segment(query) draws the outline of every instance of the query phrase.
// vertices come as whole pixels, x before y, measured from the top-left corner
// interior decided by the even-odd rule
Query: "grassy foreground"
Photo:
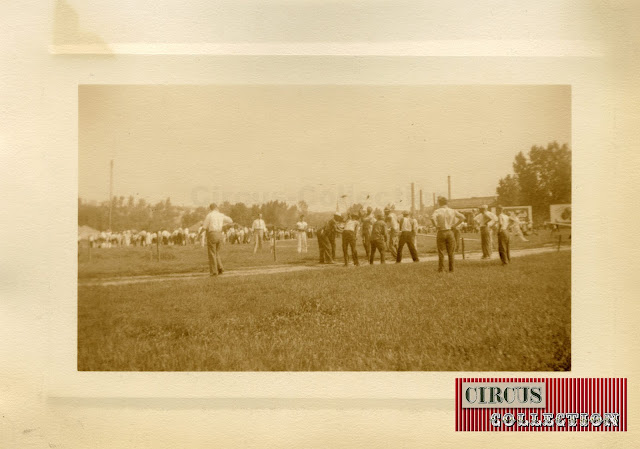
[[[274,370],[278,371],[335,370],[364,371],[372,370],[513,371],[569,370],[571,365],[570,314],[570,251],[516,258],[511,266],[503,267],[496,262],[458,261],[455,273],[437,273],[433,263],[337,268],[316,272],[288,273],[237,278],[215,278],[105,287],[80,285],[78,295],[78,370],[157,371],[237,371]]]

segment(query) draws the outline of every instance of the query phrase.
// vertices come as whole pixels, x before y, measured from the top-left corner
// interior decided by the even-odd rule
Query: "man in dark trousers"
[[[450,273],[454,271],[454,262],[455,240],[453,229],[459,225],[465,219],[464,215],[448,207],[448,199],[439,196],[438,201],[439,207],[433,214],[431,219],[437,230],[437,247],[439,263],[438,270],[440,272],[444,271],[444,253],[446,249],[448,255],[449,269]]]
[[[319,263],[324,264],[333,264],[334,262],[331,253],[331,248],[327,228],[332,228],[333,226],[331,223],[330,225],[331,219],[325,226],[318,229],[317,232],[317,240],[319,251]]]
[[[372,265],[374,261],[375,251],[378,250],[380,254],[380,260],[381,264],[385,264],[385,252],[387,248],[388,235],[387,230],[387,225],[382,214],[378,213],[376,216],[377,221],[373,224],[370,240],[370,252],[369,261]]]
[[[358,266],[359,262],[356,246],[356,238],[360,224],[356,214],[351,214],[344,225],[344,229],[342,233],[342,247],[344,259],[344,265],[348,267],[348,250],[350,246],[354,265]]]
[[[401,263],[404,244],[406,243],[409,249],[412,258],[414,262],[419,262],[417,251],[414,244],[414,238],[417,231],[414,220],[409,215],[409,211],[404,211],[399,225],[400,229],[400,234],[398,248],[397,250],[396,263]]]
[[[503,212],[502,206],[496,206],[498,233],[498,245],[500,258],[503,266],[510,263],[510,237],[508,229],[513,220]]]
[[[328,239],[330,246],[332,260],[336,258],[335,254],[336,246],[335,240],[338,234],[342,233],[343,226],[342,225],[342,216],[336,212],[333,217],[329,221],[325,227],[325,234]]]
[[[362,235],[363,245],[365,249],[367,260],[369,259],[370,253],[370,240],[372,228],[376,220],[373,214],[373,210],[371,207],[367,207],[366,213],[363,212],[361,231]]]
[[[497,217],[489,211],[487,205],[480,206],[480,212],[473,218],[480,231],[482,252],[483,254],[482,259],[489,259],[491,256],[492,247],[491,234],[491,228],[497,221]]]

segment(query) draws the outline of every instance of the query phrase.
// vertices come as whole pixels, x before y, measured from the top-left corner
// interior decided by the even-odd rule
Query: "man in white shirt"
[[[203,223],[203,231],[206,232],[207,240],[207,250],[209,262],[210,276],[216,276],[223,273],[224,269],[220,255],[220,249],[223,239],[223,227],[233,222],[231,218],[221,213],[218,209],[216,203],[211,203],[210,210]]]
[[[370,239],[373,225],[376,221],[373,211],[372,207],[367,207],[366,213],[362,220],[362,225],[361,229],[362,239],[366,254],[367,260],[369,260],[370,256]]]
[[[480,207],[480,213],[474,217],[474,220],[480,229],[482,250],[483,254],[482,259],[488,259],[491,257],[492,247],[491,227],[497,222],[497,217],[492,213],[488,211],[488,205],[484,205]]]
[[[448,199],[439,196],[438,201],[440,208],[433,213],[431,220],[438,230],[437,235],[437,247],[439,263],[438,270],[440,272],[444,271],[444,252],[446,248],[448,256],[449,268],[449,272],[454,272],[454,263],[455,239],[453,229],[459,225],[465,218],[463,214],[448,207]]]
[[[359,261],[356,246],[356,238],[360,224],[360,223],[355,214],[349,214],[349,217],[344,225],[344,229],[342,233],[342,247],[344,259],[344,265],[348,267],[348,249],[351,248],[352,258],[355,266],[359,266]]]
[[[308,224],[304,220],[304,215],[300,215],[299,221],[296,223],[297,245],[297,251],[300,255],[302,252],[307,253],[308,250],[307,245],[307,233]]]
[[[255,255],[258,249],[262,249],[262,245],[266,229],[266,224],[262,218],[262,214],[259,214],[258,218],[253,221],[252,227],[252,231],[254,238],[254,250],[253,252]]]
[[[501,205],[496,207],[497,216],[498,238],[499,255],[503,266],[510,263],[510,237],[508,229],[511,224],[512,220],[509,216],[504,213]]]
[[[388,248],[393,258],[397,258],[398,237],[399,231],[399,224],[395,213],[391,212],[390,208],[387,207],[384,209],[385,219],[389,228],[389,235]]]
[[[413,220],[410,216],[409,211],[405,211],[399,223],[400,233],[398,249],[397,250],[396,263],[401,263],[402,257],[402,253],[404,245],[407,244],[412,258],[414,262],[419,262],[417,251],[414,244],[415,234],[417,230]]]

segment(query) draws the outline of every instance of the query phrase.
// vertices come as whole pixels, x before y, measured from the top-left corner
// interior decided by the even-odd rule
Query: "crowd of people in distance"
[[[87,239],[91,248],[106,248],[146,246],[159,244],[171,246],[175,245],[184,246],[198,244],[203,247],[206,245],[206,236],[201,225],[197,232],[193,232],[186,228],[177,228],[173,231],[163,230],[154,232],[143,230],[129,230],[114,232],[107,230],[88,236]],[[223,243],[236,244],[252,244],[258,239],[256,235],[258,230],[237,224],[231,224],[222,230]],[[279,228],[275,229],[264,226],[260,240],[271,240],[275,235],[275,240],[283,240],[296,239],[300,232],[294,229]],[[304,232],[308,238],[313,238],[315,234],[315,229],[307,226]],[[78,242],[83,238],[79,236]]]
[[[184,246],[197,243],[198,234],[194,232],[190,232],[188,228],[178,228],[172,231],[163,230],[156,232],[147,231],[127,230],[119,232],[103,231],[95,235],[88,235],[89,245],[93,248],[106,248],[136,246],[145,246],[154,245],[158,243],[165,245],[179,245]]]

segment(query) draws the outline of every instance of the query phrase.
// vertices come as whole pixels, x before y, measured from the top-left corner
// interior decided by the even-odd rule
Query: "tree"
[[[520,187],[517,179],[515,175],[507,175],[506,177],[499,180],[499,184],[496,190],[498,197],[498,201],[501,205],[508,206],[515,206],[520,205],[521,197]]]
[[[303,200],[302,200],[297,203],[297,212],[303,215],[307,215],[308,211],[308,204]]]
[[[532,146],[527,157],[521,151],[516,155],[513,165],[514,175],[508,175],[500,180],[496,191],[499,197],[499,201],[507,205],[531,205],[533,210],[534,218],[545,220],[549,218],[549,204],[571,203],[571,151],[566,144],[560,145],[556,142],[551,142],[546,147]]]

